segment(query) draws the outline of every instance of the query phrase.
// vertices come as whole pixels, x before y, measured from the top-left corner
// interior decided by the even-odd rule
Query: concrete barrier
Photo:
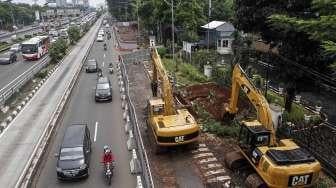
[[[141,172],[141,168],[139,159],[137,158],[137,154],[135,149],[133,149],[132,152],[132,158],[130,162],[130,170],[132,174],[137,174]]]
[[[128,138],[127,143],[127,149],[130,151],[134,149],[136,149],[136,141],[134,137],[133,132],[132,130],[129,130]]]
[[[137,184],[136,188],[143,188],[142,180],[141,176],[137,176]]]

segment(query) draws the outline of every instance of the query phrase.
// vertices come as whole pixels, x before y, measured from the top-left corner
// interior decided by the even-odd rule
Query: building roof
[[[219,21],[211,21],[211,22],[200,27],[207,29],[214,29],[226,23],[227,22]]]

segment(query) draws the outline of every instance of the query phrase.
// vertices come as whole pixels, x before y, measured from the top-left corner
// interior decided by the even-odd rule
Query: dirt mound
[[[230,95],[230,90],[227,88],[222,88],[216,84],[214,83],[206,83],[204,84],[199,84],[186,87],[181,90],[180,95],[183,99],[183,103],[188,106],[191,105],[196,102],[198,104],[199,104],[205,108],[208,112],[214,116],[214,118],[220,120],[222,117],[224,109],[224,104],[227,103]]]
[[[191,106],[196,103],[200,105],[208,112],[217,120],[221,121],[223,116],[226,103],[229,103],[229,99],[231,94],[231,90],[226,87],[222,87],[215,83],[206,83],[204,84],[198,84],[182,88],[178,94],[176,94],[177,97],[182,104],[188,107],[188,109],[192,112]],[[248,101],[242,99],[238,101],[238,109],[244,109],[243,107],[249,106]]]

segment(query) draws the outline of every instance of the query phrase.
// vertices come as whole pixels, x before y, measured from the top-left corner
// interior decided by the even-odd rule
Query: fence
[[[152,176],[149,163],[147,154],[144,145],[136,114],[134,106],[130,97],[129,90],[129,82],[126,69],[123,58],[121,58],[120,68],[121,70],[121,81],[124,83],[125,87],[125,95],[127,103],[129,107],[130,108],[124,108],[129,111],[130,117],[130,122],[129,126],[132,131],[133,137],[135,137],[136,143],[137,153],[140,158],[140,163],[142,178],[141,178],[144,182],[144,184],[139,183],[139,177],[138,180],[138,186],[136,187],[141,187],[154,188],[154,185]],[[129,57],[133,56],[135,54],[131,53]],[[138,52],[141,53],[145,53],[143,52]],[[139,59],[136,60],[139,61]],[[128,61],[130,60],[129,58]]]
[[[44,67],[49,63],[49,56],[45,56],[42,60],[23,73],[13,80],[8,84],[0,90],[0,105],[4,105],[6,100],[10,98],[14,93],[18,92],[21,87],[35,76],[36,72],[37,73]]]

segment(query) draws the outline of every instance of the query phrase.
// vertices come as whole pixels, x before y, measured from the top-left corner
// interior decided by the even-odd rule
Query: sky
[[[105,0],[89,0],[90,7],[91,6],[95,6],[95,7],[99,4],[101,4],[105,2]],[[27,3],[32,4],[35,2],[32,0],[14,0],[11,2],[18,3]],[[37,0],[37,3],[39,4],[43,4],[47,1],[45,0]],[[66,0],[69,2],[71,2],[71,0]]]

